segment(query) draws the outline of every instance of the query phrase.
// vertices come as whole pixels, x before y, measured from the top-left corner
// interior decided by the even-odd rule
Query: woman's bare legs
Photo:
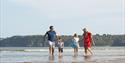
[[[89,54],[90,52],[92,56],[93,54],[91,50],[91,48],[88,48]]]
[[[88,55],[90,53],[92,56],[93,54],[91,50],[91,48],[85,48],[85,55]]]

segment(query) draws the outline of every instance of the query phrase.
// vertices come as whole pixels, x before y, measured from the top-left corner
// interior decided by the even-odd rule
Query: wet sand
[[[92,59],[92,55],[90,58],[90,56],[86,57],[88,56],[84,57],[83,56],[83,60],[78,61],[76,57],[72,57],[75,59],[71,60],[69,59],[68,61],[68,58],[65,58],[64,60],[63,56],[59,56],[57,61],[54,60],[54,57],[49,57],[49,60],[47,61],[41,61],[27,62],[16,62],[19,63],[125,63],[125,58],[121,58],[109,59]],[[40,59],[43,60],[45,59]]]

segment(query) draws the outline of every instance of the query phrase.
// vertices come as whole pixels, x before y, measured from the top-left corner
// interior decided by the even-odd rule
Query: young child
[[[73,35],[72,44],[71,45],[74,49],[74,53],[77,54],[78,53],[79,43],[79,38],[77,34],[76,33]]]
[[[59,54],[60,56],[63,51],[64,43],[61,38],[60,36],[58,39],[58,48]]]

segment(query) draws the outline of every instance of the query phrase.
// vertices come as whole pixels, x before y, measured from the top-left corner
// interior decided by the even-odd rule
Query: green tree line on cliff
[[[0,38],[0,47],[47,47],[48,46],[48,42],[46,41],[44,41],[43,36],[44,35],[31,35],[27,36],[14,36],[6,38]],[[93,34],[93,39],[95,43],[95,46],[125,46],[125,35],[113,35],[105,34],[101,35],[98,34],[94,35]],[[66,47],[70,47],[72,36],[70,35],[63,35],[61,36],[64,42],[64,46]],[[83,44],[82,37],[83,36],[79,35],[80,41],[79,40],[80,47],[83,47]]]

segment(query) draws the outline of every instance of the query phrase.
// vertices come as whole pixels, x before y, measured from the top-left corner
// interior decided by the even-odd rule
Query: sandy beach
[[[82,47],[81,49],[80,47],[78,55],[74,55],[73,50],[72,48],[64,48],[64,51],[62,55],[60,57],[58,54],[58,50],[56,47],[55,51],[55,54],[53,56],[49,55],[48,54],[48,48],[41,49],[39,48],[25,48],[25,51],[22,51],[23,48],[22,47],[21,51],[16,51],[18,50],[21,48],[15,48],[16,49],[18,49],[14,51],[14,47],[12,51],[12,49],[8,50],[10,49],[7,50],[7,49],[0,51],[0,63],[124,63],[125,61],[125,51],[124,47],[118,47],[120,48],[115,47],[109,48],[111,47],[97,47],[93,49],[93,51],[94,55],[90,56],[84,56],[84,52]]]

